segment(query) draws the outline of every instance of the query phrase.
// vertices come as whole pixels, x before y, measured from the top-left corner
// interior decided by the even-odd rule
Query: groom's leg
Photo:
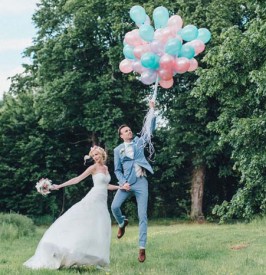
[[[124,221],[125,217],[122,214],[121,210],[121,206],[126,199],[128,198],[131,193],[124,190],[118,190],[111,205],[111,207],[112,213],[117,222],[120,228],[121,227],[124,225]]]
[[[147,214],[148,194],[148,183],[146,178],[144,177],[140,177],[134,185],[134,192],[136,197],[138,210],[139,226],[139,247],[141,248],[145,248],[147,239]]]

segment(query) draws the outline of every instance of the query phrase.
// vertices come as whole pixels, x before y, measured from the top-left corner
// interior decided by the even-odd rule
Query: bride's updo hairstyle
[[[104,163],[105,161],[106,163],[107,158],[107,154],[105,150],[101,147],[97,146],[93,146],[95,147],[92,147],[89,153],[89,155],[92,159],[93,155],[93,151],[97,150],[101,155]]]

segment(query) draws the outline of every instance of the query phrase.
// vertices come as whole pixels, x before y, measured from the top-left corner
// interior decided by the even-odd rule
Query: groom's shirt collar
[[[124,142],[124,145],[127,146],[134,144],[133,143],[133,141],[129,142]]]

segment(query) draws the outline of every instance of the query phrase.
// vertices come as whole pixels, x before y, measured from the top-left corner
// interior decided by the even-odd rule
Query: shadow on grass
[[[65,273],[69,273],[74,274],[72,273],[83,274],[109,274],[110,270],[109,269],[105,269],[100,267],[90,266],[84,266],[76,267],[78,266],[74,266],[70,268],[61,268],[60,267],[59,272],[61,271]]]

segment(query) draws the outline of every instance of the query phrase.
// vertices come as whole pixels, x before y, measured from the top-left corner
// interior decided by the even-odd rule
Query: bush
[[[122,207],[122,211],[125,216],[132,221],[137,221],[138,219],[138,215],[136,202],[135,197],[132,197],[132,198],[125,202]]]
[[[25,216],[19,214],[13,213],[8,214],[0,213],[0,240],[9,239],[16,239],[25,236],[33,235],[35,232],[35,226],[32,220],[29,218]]]
[[[52,224],[56,219],[57,218],[50,215],[42,215],[40,216],[36,216],[32,217],[32,219],[35,225],[38,226],[48,226]]]

